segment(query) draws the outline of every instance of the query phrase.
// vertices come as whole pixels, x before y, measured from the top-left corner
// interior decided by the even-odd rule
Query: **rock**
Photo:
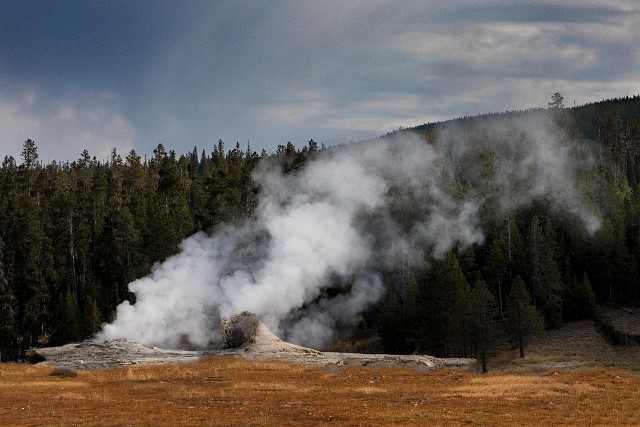
[[[281,358],[317,357],[323,355],[319,351],[284,342],[275,335],[263,324],[258,315],[247,311],[225,318],[221,322],[221,328],[222,344],[224,351],[231,352],[241,351],[244,356],[255,355],[268,357]]]
[[[221,329],[222,343],[224,348],[239,348],[254,341],[258,328],[261,323],[260,319],[256,314],[245,311],[221,320]]]
[[[38,349],[38,353],[46,359],[40,365],[53,365],[57,368],[80,370],[107,369],[125,365],[140,364],[167,364],[193,362],[198,360],[205,354],[200,351],[174,350],[166,350],[155,347],[151,348],[138,343],[128,341],[124,339],[101,342],[89,340],[77,343],[72,343],[57,347],[47,347]]]

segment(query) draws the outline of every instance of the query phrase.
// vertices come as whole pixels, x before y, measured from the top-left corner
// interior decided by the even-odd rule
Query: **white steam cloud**
[[[200,232],[182,242],[180,253],[153,267],[151,274],[128,285],[136,295],[136,303],[123,302],[118,308],[115,322],[105,325],[97,339],[126,338],[149,345],[176,346],[186,343],[204,347],[219,341],[219,319],[246,310],[257,313],[276,334],[292,342],[317,347],[333,338],[338,325],[354,325],[360,312],[380,300],[383,290],[380,269],[396,265],[421,248],[438,257],[454,247],[483,242],[480,209],[487,200],[494,200],[498,216],[543,197],[551,201],[552,206],[578,218],[590,234],[600,226],[581,193],[575,175],[592,164],[584,145],[562,141],[561,133],[550,126],[544,114],[532,121],[503,123],[502,128],[475,129],[473,139],[461,129],[451,127],[439,134],[435,143],[428,143],[414,135],[363,143],[322,152],[299,173],[283,176],[278,168],[265,161],[253,175],[261,188],[256,218],[240,226],[228,226],[211,235]],[[344,283],[341,292],[326,293],[327,284]]]

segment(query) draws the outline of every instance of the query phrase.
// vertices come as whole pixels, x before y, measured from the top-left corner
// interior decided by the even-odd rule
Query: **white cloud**
[[[0,103],[0,151],[2,159],[6,155],[11,155],[18,160],[21,151],[22,143],[29,137],[25,135],[25,129],[37,130],[39,126],[39,122],[33,118],[22,114],[18,105],[14,105],[9,103]]]
[[[36,143],[41,161],[48,162],[53,160],[62,161],[79,159],[82,150],[87,149],[91,155],[103,160],[107,158],[113,148],[125,155],[134,147],[136,132],[133,122],[121,110],[116,95],[102,96],[98,94],[80,97],[72,95],[51,99],[47,99],[35,86],[20,91],[13,98],[5,97],[0,103],[0,151],[3,155],[12,155],[18,160],[22,145],[26,139],[33,139]]]
[[[499,70],[507,73],[514,68],[521,74],[523,67],[527,67],[532,71],[549,64],[562,64],[571,68],[584,68],[596,64],[597,56],[591,48],[561,40],[569,34],[567,28],[559,24],[489,24],[466,26],[459,32],[440,34],[427,31],[423,32],[411,31],[390,37],[387,47],[392,51],[401,52],[426,62],[439,62],[466,67],[476,70]]]
[[[294,127],[299,123],[304,121],[311,120],[326,112],[327,106],[320,91],[301,90],[299,91],[289,91],[274,97],[269,105],[262,105],[256,108],[256,113],[259,120],[278,126]]]

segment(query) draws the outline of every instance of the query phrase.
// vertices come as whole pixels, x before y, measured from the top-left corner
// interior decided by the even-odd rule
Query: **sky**
[[[0,0],[0,158],[11,154],[18,162],[25,139],[35,140],[42,162],[78,160],[84,149],[102,161],[115,149],[124,158],[133,148],[140,156],[151,155],[159,143],[181,155],[196,148],[210,153],[220,138],[231,149],[238,141],[243,149],[272,152],[290,140],[300,149],[311,139],[329,145],[369,139],[396,129],[468,115],[548,106],[552,93],[560,92],[569,106],[640,93],[640,3],[636,0],[426,0],[225,0],[207,1],[185,0]]]

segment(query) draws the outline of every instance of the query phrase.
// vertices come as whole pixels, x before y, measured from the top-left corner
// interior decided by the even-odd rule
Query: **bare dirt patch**
[[[636,373],[640,373],[640,346],[634,345],[623,346],[619,345],[611,345],[599,331],[592,320],[581,320],[566,323],[558,329],[544,331],[541,335],[533,339],[527,349],[525,358],[518,357],[517,350],[512,350],[507,346],[489,361],[489,369],[505,373],[546,373],[559,370],[581,370],[595,368],[608,368],[623,369]]]
[[[640,310],[636,309],[620,308],[615,308],[607,305],[603,305],[598,308],[601,314],[608,318],[615,329],[626,334],[636,335],[640,335]]]

